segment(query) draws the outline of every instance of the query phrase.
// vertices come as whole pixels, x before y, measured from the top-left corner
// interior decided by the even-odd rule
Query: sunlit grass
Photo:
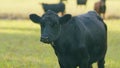
[[[8,20],[0,20],[0,68],[59,68],[59,67],[56,56],[55,57],[54,51],[50,45],[41,43],[39,40],[41,38],[39,38],[40,36],[39,25],[35,24],[30,21],[26,20],[22,21],[23,20],[12,20],[14,21]],[[120,24],[120,20],[105,20],[106,23],[108,27],[108,49],[106,57],[106,65],[105,63],[106,68],[119,68],[120,61],[119,56],[120,58],[120,49],[119,51],[120,45],[120,30],[119,28]],[[94,64],[94,68],[97,68],[97,66],[98,65]]]
[[[7,21],[2,20],[0,23],[1,23],[0,32],[5,33],[12,34],[16,33],[17,34],[24,34],[22,33],[29,34],[34,34],[35,31],[40,30],[35,28],[39,28],[40,27],[35,25],[37,24],[28,23],[28,21],[22,21],[20,20],[16,22],[17,21],[11,21],[7,20]]]
[[[50,68],[48,67],[56,68],[57,63],[57,60],[52,49],[49,45],[45,45],[45,44],[39,42],[39,33],[40,35],[39,28],[40,30],[39,25],[33,23],[29,21],[24,21],[18,20],[20,21],[1,20],[0,23],[1,24],[0,27],[0,49],[1,47],[0,52],[0,68],[41,68],[39,67],[44,68]],[[47,66],[45,65],[48,64]],[[54,65],[55,63],[56,65]],[[53,56],[50,56],[51,55]]]
[[[108,28],[108,48],[106,60],[107,60],[106,65],[107,68],[119,68],[120,66],[119,67],[120,62],[120,58],[119,60],[120,54],[120,48],[119,50],[120,46],[120,27],[119,29],[120,25],[120,20],[108,20],[106,21]]]

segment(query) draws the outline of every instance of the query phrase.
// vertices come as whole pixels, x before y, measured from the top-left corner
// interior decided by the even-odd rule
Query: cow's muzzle
[[[41,37],[41,40],[40,41],[44,43],[50,43],[49,38],[50,37]]]

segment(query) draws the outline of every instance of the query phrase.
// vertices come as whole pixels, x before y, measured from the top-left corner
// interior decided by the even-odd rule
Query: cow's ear
[[[30,14],[29,17],[34,23],[36,23],[40,24],[41,21],[41,17],[35,14]]]
[[[65,15],[61,17],[60,16],[59,22],[60,20],[60,24],[64,24],[68,22],[71,18],[72,17],[71,14],[67,14]]]

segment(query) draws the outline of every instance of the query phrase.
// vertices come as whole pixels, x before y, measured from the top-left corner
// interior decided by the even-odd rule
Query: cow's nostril
[[[40,41],[44,42],[48,42],[48,37],[41,37],[41,40]]]

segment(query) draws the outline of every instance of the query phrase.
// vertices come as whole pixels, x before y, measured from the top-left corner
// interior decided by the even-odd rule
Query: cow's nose
[[[42,36],[41,39],[42,42],[48,42],[48,37],[46,37]]]

